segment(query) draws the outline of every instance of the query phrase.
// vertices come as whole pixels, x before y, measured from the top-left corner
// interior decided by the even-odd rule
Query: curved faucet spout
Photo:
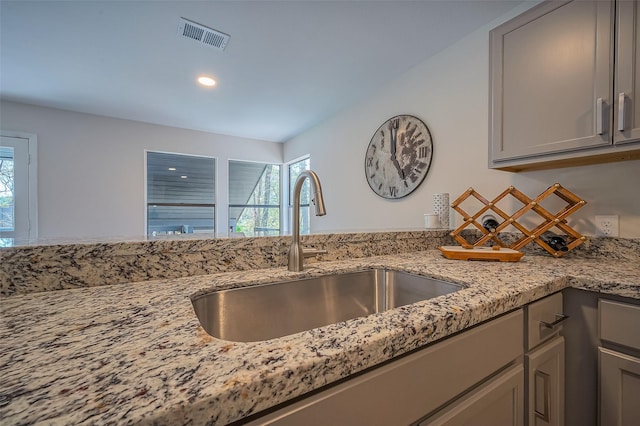
[[[322,216],[326,215],[326,211],[323,199],[323,195],[321,185],[319,178],[315,172],[311,170],[303,170],[300,174],[295,183],[293,194],[294,200],[293,199],[294,206],[300,206],[300,200],[302,187],[306,178],[309,178],[312,187],[313,197],[311,201],[315,206],[316,216]],[[298,209],[293,211],[300,211]]]
[[[292,233],[292,243],[289,250],[288,257],[288,271],[303,271],[303,261],[305,256],[309,256],[326,253],[326,251],[304,251],[300,244],[300,204],[301,192],[305,179],[309,179],[311,183],[313,197],[311,201],[315,207],[315,212],[316,216],[322,216],[326,215],[326,211],[324,203],[322,190],[319,178],[315,172],[311,170],[305,170],[300,174],[295,183],[293,194],[293,210]]]

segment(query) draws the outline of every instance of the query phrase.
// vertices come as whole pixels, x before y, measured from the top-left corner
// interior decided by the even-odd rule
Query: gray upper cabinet
[[[631,128],[640,123],[640,111],[632,111],[638,72],[635,66],[635,42],[636,2],[590,1],[573,0],[565,2],[544,2],[496,28],[490,32],[490,122],[489,167],[514,171],[582,164],[631,158],[630,153],[635,150],[640,154],[640,145],[626,143],[640,140],[640,134]],[[619,16],[628,28],[617,26],[614,20],[616,7],[623,9],[633,8],[633,17]],[[614,42],[615,36],[628,42],[620,46],[619,55],[625,50],[626,58],[619,58],[620,65],[614,67]],[[626,106],[625,113],[627,130],[618,132],[618,99]],[[613,89],[614,73],[623,80]]]
[[[616,5],[616,67],[614,95],[614,143],[620,144],[640,139],[640,108],[635,104],[640,98],[640,32],[636,30],[640,21],[640,8],[637,1],[619,1]]]

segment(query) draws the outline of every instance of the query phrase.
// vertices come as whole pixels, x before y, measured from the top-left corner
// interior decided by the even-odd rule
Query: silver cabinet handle
[[[619,94],[618,99],[618,131],[624,131],[625,129],[625,103],[626,97],[624,92],[623,92]]]
[[[604,111],[603,102],[603,98],[597,98],[596,103],[596,132],[599,136],[604,134],[603,125],[603,115]]]
[[[569,318],[569,316],[562,314],[555,314],[556,319],[552,322],[546,322],[541,320],[539,321],[540,325],[546,328],[552,329],[553,328],[557,325]]]
[[[545,423],[550,423],[550,377],[548,374],[538,370],[536,370],[534,374],[535,386],[535,404],[534,411],[536,416],[542,419]],[[539,394],[537,390],[539,383],[543,388],[543,399],[542,404],[539,404],[538,398]]]

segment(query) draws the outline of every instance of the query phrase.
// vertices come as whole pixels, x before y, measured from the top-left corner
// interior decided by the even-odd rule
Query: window
[[[0,149],[0,232],[6,233],[15,231],[15,202],[14,191],[15,185],[14,162],[14,147],[2,146]]]
[[[0,149],[0,232],[13,232],[15,229],[15,206],[14,189],[15,185],[14,164],[14,147],[2,146]]]
[[[280,235],[281,231],[280,224],[280,165],[238,161],[229,161],[229,223],[231,235],[257,236]]]
[[[310,158],[308,157],[301,160],[288,164],[289,198],[289,217],[292,218],[293,194],[293,190],[297,179],[302,171],[310,169]],[[300,220],[300,234],[309,234],[310,230],[309,226],[310,220],[309,211],[310,195],[310,184],[308,178],[304,183],[302,188],[300,200],[301,209]]]
[[[37,143],[35,135],[27,135],[7,132],[3,132],[0,141],[0,246],[12,245],[15,240],[32,240],[37,237],[36,176],[37,167],[36,162]]]
[[[215,233],[215,158],[155,152],[147,152],[147,235],[157,235],[176,234],[200,232]]]

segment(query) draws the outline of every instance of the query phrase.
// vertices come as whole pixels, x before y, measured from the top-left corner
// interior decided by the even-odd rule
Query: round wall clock
[[[376,131],[371,139],[365,155],[365,171],[368,184],[375,193],[384,198],[395,199],[405,197],[415,190],[422,182],[428,173],[432,158],[433,146],[430,133],[426,125],[419,119],[410,115],[400,115],[391,118],[382,124]]]

